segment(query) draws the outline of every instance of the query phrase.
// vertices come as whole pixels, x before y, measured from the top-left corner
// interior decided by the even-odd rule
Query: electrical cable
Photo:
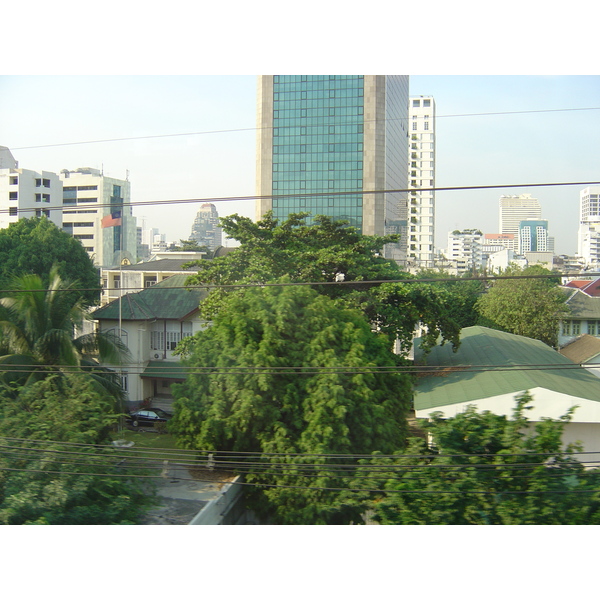
[[[159,206],[177,204],[224,202],[237,201],[252,201],[264,199],[305,198],[339,196],[384,194],[418,192],[453,191],[541,187],[574,186],[585,187],[595,185],[600,185],[599,181],[584,181],[579,182],[528,183],[520,184],[510,184],[467,186],[427,187],[416,187],[380,190],[365,190],[301,193],[260,195],[210,198],[178,199],[131,202],[127,203],[106,203],[94,204],[93,208],[100,208],[109,207],[114,209],[141,206],[148,206],[152,205]],[[16,214],[41,210],[59,211],[74,210],[83,206],[82,204],[75,204],[53,207],[46,207],[18,208]],[[10,208],[1,208],[0,213],[9,214]],[[85,208],[91,208],[86,203]]]
[[[266,126],[262,127],[253,127],[228,129],[207,131],[149,135],[143,136],[131,136],[127,137],[80,141],[19,147],[13,147],[12,150],[25,150],[77,145],[117,142],[190,136],[246,132],[251,131],[272,130],[276,126]],[[544,109],[517,111],[504,111],[477,113],[466,113],[460,114],[438,115],[432,116],[432,119],[484,116],[500,116],[518,114],[528,114],[583,111],[600,110],[600,107],[582,107],[580,108]],[[399,117],[374,120],[361,120],[362,123],[383,122],[410,121],[410,117]],[[336,123],[337,125],[352,124],[356,124],[356,121],[350,121],[346,123]],[[295,126],[284,126],[280,125],[276,127],[284,129],[293,127]]]

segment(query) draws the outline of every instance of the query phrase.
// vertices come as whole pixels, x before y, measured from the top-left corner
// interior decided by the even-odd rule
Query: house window
[[[164,350],[164,331],[151,331],[151,350],[160,350],[160,351]]]
[[[581,331],[581,321],[569,320],[571,321],[563,321],[562,327],[562,331],[563,335],[569,336],[570,335],[575,336],[580,335]]]
[[[595,336],[600,335],[599,321],[595,320],[588,320],[587,324],[588,334],[591,335]]]

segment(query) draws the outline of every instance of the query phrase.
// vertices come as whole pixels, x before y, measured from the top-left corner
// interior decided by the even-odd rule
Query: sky
[[[0,144],[9,147],[22,168],[55,172],[82,167],[102,168],[106,175],[131,180],[132,202],[252,196],[255,192],[256,106],[256,75],[5,75],[0,77]],[[600,129],[600,76],[410,75],[410,95],[433,95],[436,103],[436,186],[441,187],[592,181],[600,181],[599,141]],[[487,233],[498,233],[498,206],[500,194],[530,193],[539,199],[559,254],[576,253],[580,186],[437,192],[436,203],[436,248],[446,248],[448,231],[476,227]],[[134,208],[139,225],[158,228],[171,241],[188,238],[198,204],[155,205]],[[215,201],[220,216],[236,213],[254,218],[254,201]],[[522,111],[543,111],[523,114],[484,114]]]

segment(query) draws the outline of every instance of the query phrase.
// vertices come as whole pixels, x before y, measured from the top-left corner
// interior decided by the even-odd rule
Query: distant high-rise
[[[456,268],[458,273],[463,273],[469,270],[475,270],[483,268],[483,254],[482,249],[483,235],[481,231],[476,229],[469,229],[461,231],[456,230],[448,234],[448,243],[447,258],[452,261],[456,261]]]
[[[432,96],[410,97],[409,110],[410,136],[409,181],[411,190],[409,200],[409,225],[408,256],[421,268],[433,267],[434,253],[435,217],[435,192],[429,188],[435,188],[435,102]],[[419,188],[425,188],[422,192]]]
[[[130,181],[107,177],[97,169],[85,167],[70,171],[66,169],[62,170],[60,175],[63,186],[63,229],[81,242],[94,262],[100,267],[112,267],[123,262],[131,264],[137,262],[137,228],[130,204]]]
[[[18,219],[44,216],[51,220],[57,227],[62,228],[62,184],[57,174],[45,171],[39,172],[19,167],[10,150],[6,147],[0,145],[0,228],[7,228],[11,223],[15,223]]]
[[[584,261],[586,266],[593,265],[597,268],[600,264],[600,186],[590,186],[580,191],[580,214],[578,236],[578,254]]]
[[[526,219],[519,224],[519,254],[523,254],[527,252],[547,252],[551,250],[548,235],[548,220]]]
[[[499,228],[501,234],[514,234],[513,245],[509,246],[514,252],[519,252],[519,226],[521,222],[527,219],[541,219],[541,207],[538,199],[534,198],[529,194],[523,194],[519,195],[507,196],[504,195],[500,197],[499,208]]]
[[[211,250],[215,250],[222,245],[222,229],[219,225],[219,216],[216,207],[211,203],[203,203],[198,211],[192,227],[191,235],[189,239],[197,242],[198,245],[207,247]]]
[[[276,219],[285,219],[290,213],[307,212],[313,215],[321,214],[348,221],[366,235],[402,234],[400,244],[386,247],[386,256],[400,261],[407,259],[407,192],[383,193],[386,189],[406,190],[407,186],[408,140],[408,76],[358,75],[276,75],[258,77],[257,195],[256,214],[258,220],[271,209]]]

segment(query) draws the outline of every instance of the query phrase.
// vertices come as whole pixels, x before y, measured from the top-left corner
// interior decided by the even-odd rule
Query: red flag
[[[121,212],[117,211],[102,218],[101,223],[101,228],[105,228],[122,225]]]

